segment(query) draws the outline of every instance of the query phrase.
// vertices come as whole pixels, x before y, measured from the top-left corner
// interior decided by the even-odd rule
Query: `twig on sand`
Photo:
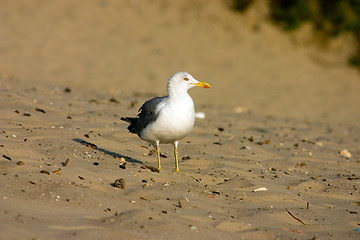
[[[300,219],[296,217],[287,209],[286,210],[290,216],[291,216],[296,220],[302,224],[305,225],[305,223]]]

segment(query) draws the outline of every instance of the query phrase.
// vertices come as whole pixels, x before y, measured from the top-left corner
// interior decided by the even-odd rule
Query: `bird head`
[[[171,76],[168,80],[168,91],[186,91],[193,87],[211,88],[210,87],[209,83],[199,81],[197,80],[187,72],[178,72]]]

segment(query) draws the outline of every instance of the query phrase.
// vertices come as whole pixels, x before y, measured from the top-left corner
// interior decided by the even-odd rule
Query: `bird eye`
[[[184,79],[185,81],[189,81],[189,80],[186,76]]]

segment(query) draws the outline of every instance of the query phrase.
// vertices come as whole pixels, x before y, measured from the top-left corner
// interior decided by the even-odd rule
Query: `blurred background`
[[[348,64],[359,69],[360,69],[360,0],[354,0],[329,1],[325,0],[294,0],[290,1],[286,0],[269,0],[267,2],[269,10],[269,16],[272,21],[284,30],[289,32],[299,30],[306,24],[311,27],[312,40],[314,40],[319,44],[325,45],[340,36],[351,36],[353,43],[356,47],[355,51],[351,52],[348,57]],[[256,0],[233,0],[233,5],[234,9],[241,12],[245,12]]]
[[[121,97],[136,94],[151,96],[166,94],[166,82],[168,77],[177,71],[187,71],[199,80],[209,82],[213,87],[205,92],[194,88],[191,92],[198,108],[209,107],[227,109],[239,113],[246,111],[258,114],[313,121],[328,121],[346,124],[359,124],[360,114],[359,108],[360,94],[359,57],[360,1],[342,1],[226,0],[67,0],[0,0],[0,78],[17,78],[31,85],[53,83],[63,86],[89,88]]]

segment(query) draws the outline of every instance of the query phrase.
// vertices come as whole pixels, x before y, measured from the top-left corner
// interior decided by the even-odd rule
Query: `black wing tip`
[[[134,118],[128,117],[121,117],[121,120],[126,122],[131,123],[133,122]]]
[[[136,132],[135,128],[136,118],[130,117],[121,117],[121,121],[122,120],[130,124],[127,128],[129,131],[129,132],[133,133],[137,133]]]

